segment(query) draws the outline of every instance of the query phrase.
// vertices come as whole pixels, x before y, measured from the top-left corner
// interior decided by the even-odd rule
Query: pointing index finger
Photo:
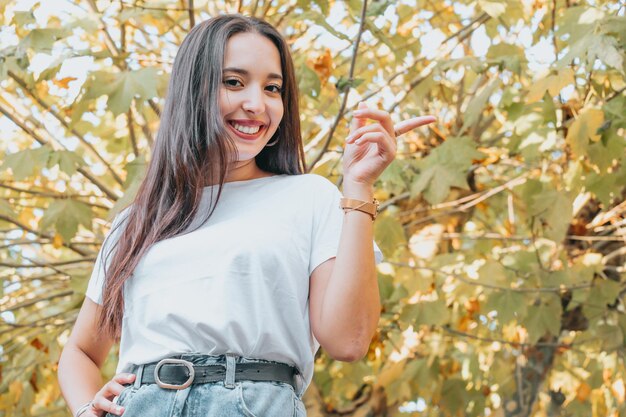
[[[396,136],[399,136],[409,131],[421,126],[435,122],[436,118],[433,116],[420,116],[403,121],[399,123],[394,126]]]

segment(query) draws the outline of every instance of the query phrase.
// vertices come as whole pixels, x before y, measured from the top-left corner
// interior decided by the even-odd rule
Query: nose
[[[243,109],[247,112],[254,114],[260,114],[264,112],[265,108],[264,95],[262,89],[254,87],[256,88],[250,88],[246,97],[242,105]]]

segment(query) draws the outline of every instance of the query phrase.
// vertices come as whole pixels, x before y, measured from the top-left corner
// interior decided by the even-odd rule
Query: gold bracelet
[[[378,213],[379,201],[374,198],[372,202],[368,202],[360,200],[354,199],[344,198],[340,198],[340,207],[346,212],[355,210],[363,212],[370,215],[373,222],[376,218]]]

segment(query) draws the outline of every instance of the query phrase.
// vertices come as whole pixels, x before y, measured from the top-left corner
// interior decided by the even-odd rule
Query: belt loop
[[[142,377],[143,377],[144,366],[143,364],[139,366],[138,367],[135,373],[136,374],[136,378],[134,382],[134,388],[137,389],[141,386]]]
[[[231,389],[235,389],[235,374],[236,366],[235,359],[236,355],[230,353],[225,355],[226,357],[226,373],[225,380],[224,384],[225,388]]]

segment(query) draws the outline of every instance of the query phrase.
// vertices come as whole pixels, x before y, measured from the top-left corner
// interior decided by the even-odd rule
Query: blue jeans
[[[304,404],[291,385],[280,382],[237,381],[234,388],[226,388],[223,381],[200,384],[193,384],[183,390],[164,389],[155,384],[140,384],[138,378],[135,383],[127,386],[119,396],[116,403],[125,407],[124,417],[267,417],[307,417]],[[180,357],[196,364],[226,364],[225,356],[214,356],[189,354]],[[267,361],[237,357],[234,363],[254,363]],[[107,413],[104,417],[113,417],[115,414]],[[137,374],[137,367],[131,372]],[[229,367],[227,366],[227,378],[229,373]]]

